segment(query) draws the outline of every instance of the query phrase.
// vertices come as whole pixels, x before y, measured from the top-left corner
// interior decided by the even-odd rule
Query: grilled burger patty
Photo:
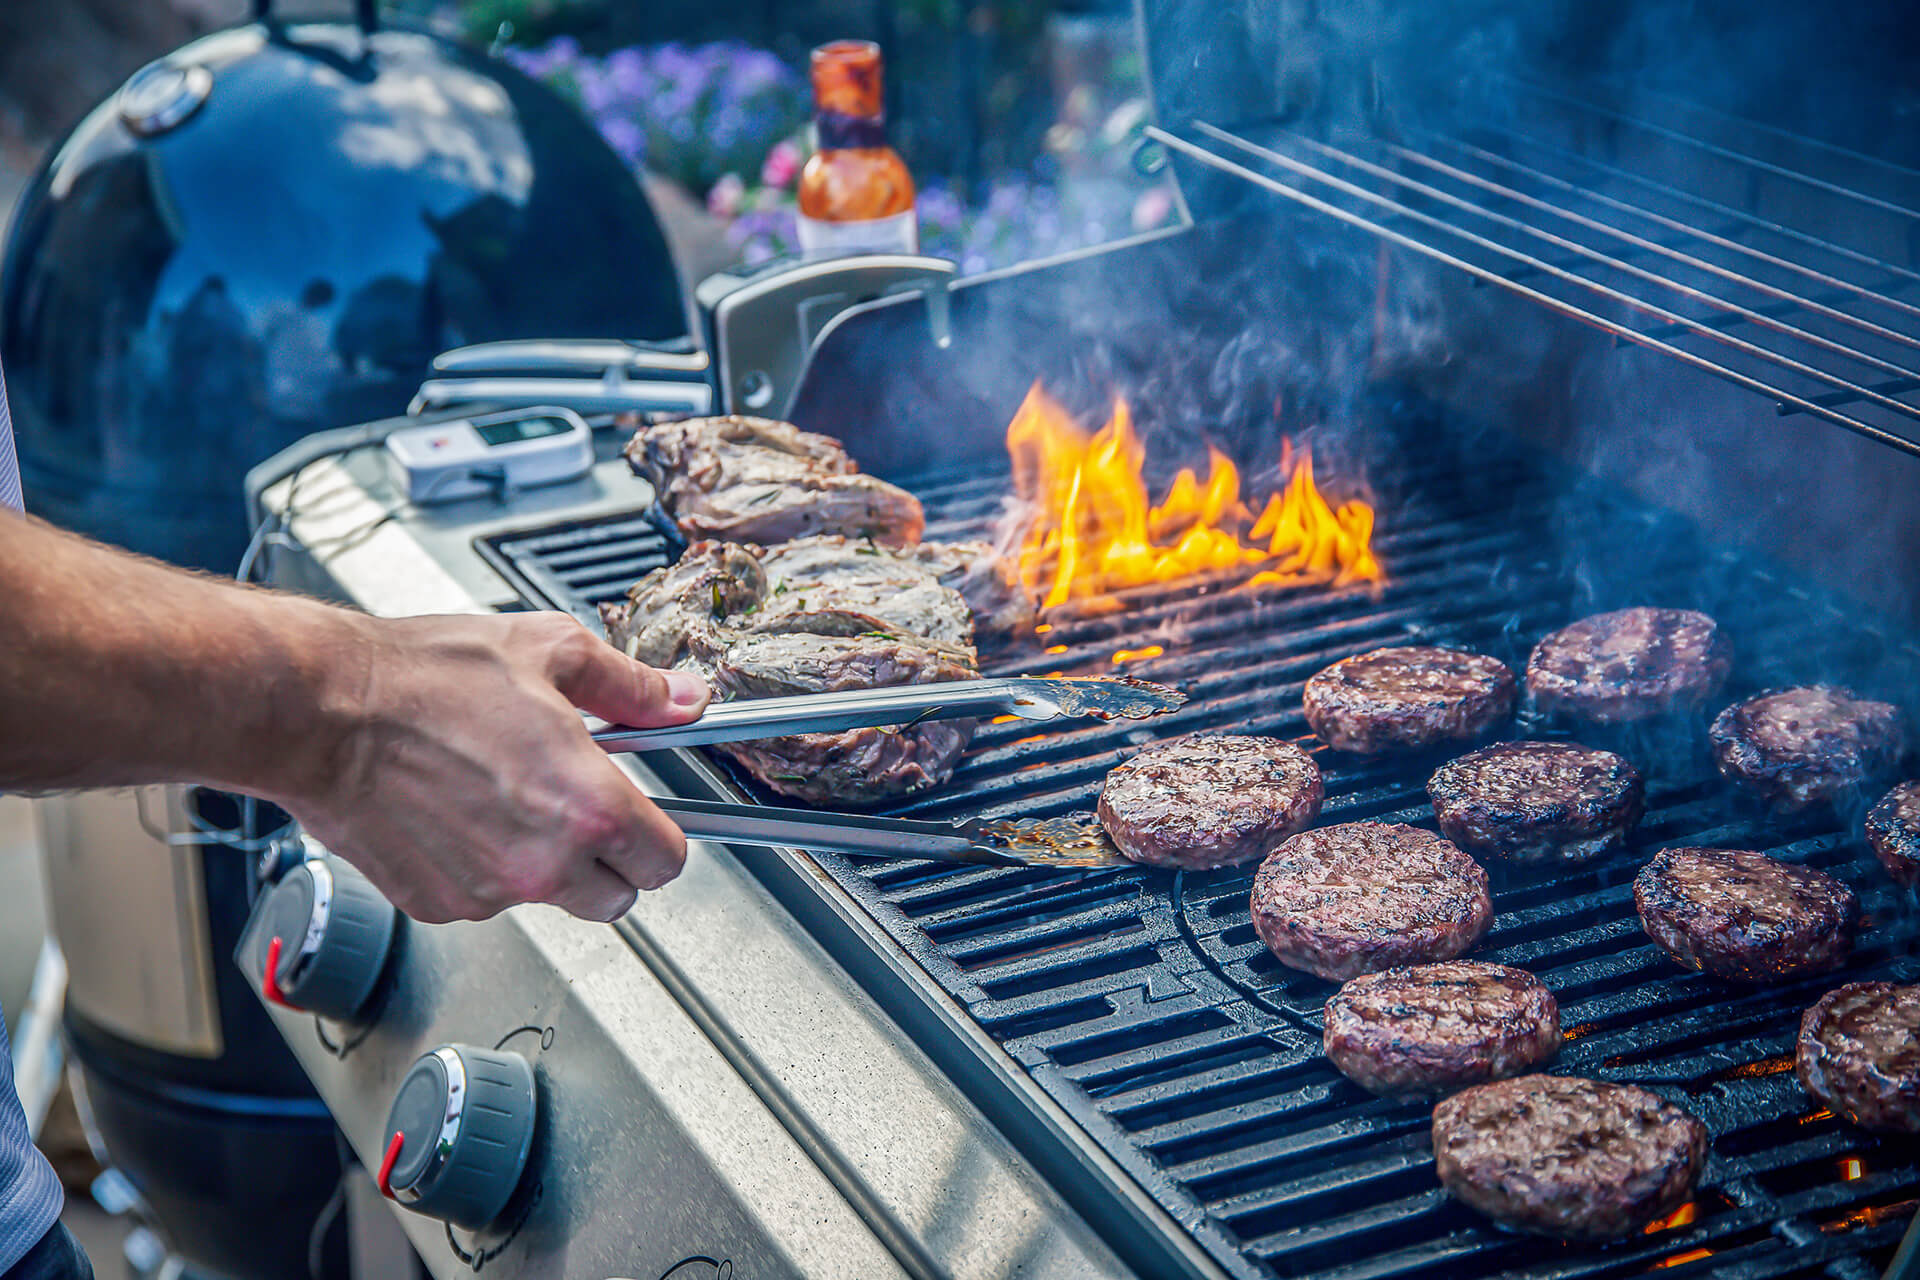
[[[1577,1241],[1604,1241],[1630,1235],[1679,1207],[1692,1193],[1705,1159],[1708,1132],[1701,1120],[1645,1089],[1581,1078],[1532,1075],[1471,1087],[1439,1103],[1433,1115],[1432,1140],[1439,1179],[1452,1195],[1503,1224],[1530,1233]]]
[[[1731,647],[1712,618],[1691,610],[1638,607],[1587,617],[1543,638],[1534,646],[1526,668],[1526,682],[1536,708],[1547,713],[1563,713],[1594,722],[1613,723],[1640,720],[1703,701],[1719,691],[1731,666]]]
[[[1398,965],[1452,959],[1469,950],[1488,930],[1493,914],[1486,873],[1471,857],[1433,833],[1409,825],[1355,822],[1303,832],[1284,840],[1258,869],[1251,896],[1252,921],[1261,939],[1282,963],[1336,982]]]
[[[1116,847],[1128,857],[1147,864],[1205,870],[1263,858],[1284,838],[1308,826],[1317,818],[1324,794],[1320,771],[1311,756],[1293,743],[1269,737],[1196,735],[1150,745],[1108,774],[1098,804],[1099,817]]]
[[[1539,978],[1522,970],[1485,962],[1453,961],[1391,969],[1358,977],[1346,983],[1325,1005],[1324,1052],[1341,1072],[1372,1093],[1397,1096],[1443,1092],[1515,1074],[1551,1060],[1562,1045],[1557,1002]]]
[[[1878,859],[1897,882],[1910,888],[1920,884],[1920,779],[1896,785],[1870,812],[1865,823],[1866,836]]]
[[[1635,901],[1646,933],[1682,966],[1734,981],[1761,983],[1826,971],[1842,963],[1850,951],[1860,904],[1846,884],[1813,868],[1785,864],[1754,851],[1678,847],[1660,852],[1642,869],[1635,881]]]
[[[1867,1128],[1920,1133],[1920,986],[1902,986],[1884,982],[1851,983],[1826,994],[1803,1016],[1797,1048],[1796,1073],[1807,1092],[1854,1123]]]
[[[1442,834],[1471,854],[1534,862],[1578,861],[1617,851],[1642,812],[1644,789],[1641,775],[1627,760],[1611,752],[1562,743],[1530,742],[1499,743],[1467,754],[1445,764],[1432,777],[1427,787]]]
[[[1799,809],[1830,799],[1890,771],[1899,759],[1904,734],[1899,711],[1889,703],[1859,699],[1844,687],[1817,685],[1769,690],[1725,709],[1714,719],[1709,732],[1720,771],[1783,809]]]
[[[1346,658],[1316,673],[1306,684],[1303,697],[1306,719],[1320,739],[1337,749],[1364,754],[1428,747],[1441,742],[1471,740],[1510,715],[1517,686],[1511,672],[1498,660],[1479,654],[1437,647],[1412,646],[1383,648]]]

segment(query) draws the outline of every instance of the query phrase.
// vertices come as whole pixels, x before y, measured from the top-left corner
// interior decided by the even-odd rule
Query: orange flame
[[[1176,580],[1202,573],[1254,570],[1248,586],[1330,580],[1335,585],[1380,580],[1384,574],[1369,545],[1375,514],[1367,503],[1353,499],[1334,509],[1315,485],[1310,454],[1299,457],[1282,492],[1271,495],[1257,515],[1242,499],[1240,473],[1227,457],[1211,447],[1207,478],[1183,468],[1160,503],[1151,502],[1144,478],[1145,446],[1133,427],[1127,404],[1117,398],[1110,421],[1090,436],[1037,382],[1014,416],[1007,433],[1016,493],[1030,515],[1017,556],[1018,573],[1048,608],[1125,587]]]

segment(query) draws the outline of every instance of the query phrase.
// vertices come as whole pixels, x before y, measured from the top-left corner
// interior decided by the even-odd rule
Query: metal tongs
[[[674,820],[687,836],[735,844],[791,848],[908,860],[934,860],[994,866],[1032,866],[1077,870],[1132,865],[1113,845],[1097,821],[1070,818],[949,822],[899,819],[747,804],[657,797],[652,802]]]
[[[687,726],[642,730],[611,727],[594,731],[594,739],[608,752],[643,751],[816,732],[920,723],[929,720],[1011,715],[1035,721],[1074,716],[1140,719],[1179,708],[1187,696],[1164,686],[1126,677],[1024,677],[903,686],[715,704]],[[798,848],[869,856],[993,865],[1081,869],[1128,865],[1096,821],[1071,819],[933,822],[667,797],[653,801],[690,836],[735,844]]]
[[[697,720],[683,725],[656,729],[596,728],[592,736],[609,753],[649,751],[815,732],[835,732],[858,728],[916,724],[931,720],[985,718],[1003,714],[1034,720],[1084,716],[1140,719],[1176,709],[1185,703],[1186,695],[1165,686],[1127,677],[1015,677],[899,686],[715,703]]]

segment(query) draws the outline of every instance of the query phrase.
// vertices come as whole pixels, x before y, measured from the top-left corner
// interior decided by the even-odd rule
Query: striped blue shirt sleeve
[[[4,384],[4,378],[0,376],[0,508],[23,509],[23,497]]]
[[[45,1157],[35,1147],[15,1089],[4,1015],[0,1010],[0,1273],[9,1269],[51,1228],[61,1212],[63,1198],[60,1183]],[[21,509],[22,493],[3,380],[0,376],[0,508]]]

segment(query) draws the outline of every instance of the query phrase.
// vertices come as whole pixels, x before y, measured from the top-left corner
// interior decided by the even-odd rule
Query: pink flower
[[[1161,226],[1174,213],[1174,200],[1170,189],[1163,183],[1143,191],[1134,203],[1131,219],[1133,229],[1137,232],[1143,232]]]
[[[799,147],[791,140],[783,140],[773,146],[766,156],[761,172],[761,181],[764,186],[784,189],[792,184],[800,171],[804,157]]]
[[[726,173],[717,180],[707,194],[706,203],[709,213],[721,219],[731,219],[740,211],[745,193],[745,183],[738,174]]]

